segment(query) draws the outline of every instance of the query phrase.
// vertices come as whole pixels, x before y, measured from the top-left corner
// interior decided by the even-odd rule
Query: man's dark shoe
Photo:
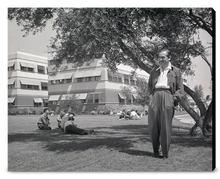
[[[153,153],[151,156],[151,157],[158,158],[159,156],[159,154],[157,153]]]
[[[159,152],[154,153],[150,156],[157,158],[163,158],[162,152],[160,148]]]
[[[162,158],[165,160],[168,159],[168,155],[164,155]]]

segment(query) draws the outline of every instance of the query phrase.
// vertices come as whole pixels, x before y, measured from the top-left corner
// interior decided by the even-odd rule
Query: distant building
[[[8,56],[8,107],[27,107],[48,106],[48,76],[47,72],[48,62],[47,58],[45,57],[38,56],[21,52],[17,52]]]
[[[107,105],[125,105],[125,96],[120,93],[122,85],[135,85],[137,81],[130,76],[132,68],[123,65],[119,65],[117,73],[110,72],[107,68],[102,66],[102,59],[97,59],[90,65],[83,65],[82,67],[76,68],[72,67],[72,64],[63,63],[61,67],[67,66],[67,70],[60,70],[56,75],[52,75],[54,72],[53,68],[55,67],[53,59],[49,61],[48,70],[49,76],[48,87],[49,95],[48,104],[51,109],[57,112],[60,108],[60,102],[66,99],[66,96],[75,96],[83,102],[82,112],[86,111],[90,111],[94,109],[94,108],[98,109],[102,108]],[[145,78],[148,82],[149,74],[144,71],[137,70],[137,76]],[[134,90],[134,94],[130,96],[130,99],[127,99],[127,104],[135,104],[136,96]]]

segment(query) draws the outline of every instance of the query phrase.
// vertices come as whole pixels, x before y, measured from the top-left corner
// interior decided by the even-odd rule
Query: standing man
[[[48,118],[49,112],[50,112],[48,108],[45,108],[43,112],[44,112],[40,117],[37,124],[39,129],[44,130],[51,130],[51,127],[49,126],[50,124],[50,119]]]
[[[148,118],[148,122],[153,149],[154,154],[152,155],[155,157],[159,157],[168,158],[168,154],[171,140],[172,125],[172,121],[174,114],[174,106],[178,105],[178,103],[181,99],[183,95],[183,85],[182,80],[181,73],[179,69],[171,65],[170,61],[171,57],[170,50],[164,49],[160,51],[158,59],[159,61],[159,67],[152,70],[149,80],[148,84],[148,88],[150,95],[149,111]],[[160,150],[160,144],[162,151],[162,155],[161,157]]]

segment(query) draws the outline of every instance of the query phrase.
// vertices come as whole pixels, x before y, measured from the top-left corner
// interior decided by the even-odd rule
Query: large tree
[[[39,31],[43,30],[48,20],[52,20],[53,28],[56,32],[56,36],[52,38],[50,47],[53,49],[52,54],[58,69],[63,60],[72,63],[77,67],[86,62],[90,63],[95,58],[100,58],[105,56],[103,64],[114,71],[117,70],[117,64],[124,64],[129,65],[135,68],[139,68],[149,73],[157,65],[156,61],[158,52],[162,47],[168,47],[172,52],[172,63],[187,74],[192,74],[191,63],[191,59],[200,55],[210,68],[212,74],[212,68],[206,57],[207,57],[206,50],[199,39],[195,39],[195,35],[199,29],[205,30],[211,37],[213,34],[213,10],[209,8],[196,8],[192,9],[188,8],[82,8],[78,9],[74,8],[9,8],[8,13],[9,20],[16,19],[17,23],[22,26],[26,36],[30,31],[34,34]],[[200,116],[184,101],[180,101],[182,106],[193,118],[197,122],[191,131],[192,135],[197,127],[206,129],[206,124],[212,117],[211,113],[212,101],[207,111],[202,102],[188,86],[184,86],[185,92],[193,98],[200,110]]]

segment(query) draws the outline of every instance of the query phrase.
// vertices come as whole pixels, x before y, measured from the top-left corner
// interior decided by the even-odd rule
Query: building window
[[[37,65],[38,73],[43,74],[45,74],[45,67],[43,66]]]
[[[54,65],[55,64],[55,60],[50,60],[49,63],[49,65]]]
[[[43,82],[41,82],[41,88],[43,91],[47,91],[48,89],[48,84]]]
[[[50,80],[50,84],[53,85],[57,84],[56,83],[56,80]]]
[[[72,78],[68,79],[66,79],[66,83],[71,83],[72,82]]]
[[[77,78],[77,82],[82,82],[83,80],[83,78]]]
[[[135,81],[132,79],[131,78],[130,83],[131,85],[135,85]]]
[[[34,68],[27,67],[21,66],[21,71],[30,72],[34,72]]]
[[[119,75],[118,80],[118,82],[122,83],[122,79]]]
[[[8,71],[13,71],[14,69],[14,64],[13,66],[9,66],[8,69]]]
[[[113,76],[113,82],[117,82],[117,76]]]
[[[101,77],[99,76],[95,76],[95,81],[100,81],[101,79]]]
[[[125,99],[123,99],[119,97],[119,104],[125,104]]]
[[[86,77],[86,81],[88,82],[93,80],[92,79],[91,77]]]
[[[58,79],[60,80],[56,80],[56,84],[64,84],[64,79]]]
[[[34,101],[34,107],[41,107],[42,105],[42,103],[35,103]]]
[[[8,89],[12,89],[15,88],[15,83],[11,84],[9,84],[8,87]]]
[[[11,103],[8,103],[8,106],[14,106],[15,104],[15,102]]]
[[[128,75],[124,75],[124,82],[125,84],[129,84],[129,76]]]
[[[52,105],[57,105],[59,103],[56,101],[49,101],[48,103]]]
[[[124,79],[124,83],[126,84],[129,84],[129,79]]]
[[[87,103],[100,103],[102,100],[102,93],[90,93]]]
[[[21,84],[21,89],[26,89],[35,90],[39,90],[39,86],[35,85],[31,85]]]
[[[109,71],[108,74],[108,81],[113,81],[112,75]]]
[[[112,74],[111,72],[108,72],[108,80],[110,81],[122,83],[122,79],[121,74],[117,73]]]
[[[93,94],[90,94],[88,98],[87,104],[88,103],[93,103]]]

